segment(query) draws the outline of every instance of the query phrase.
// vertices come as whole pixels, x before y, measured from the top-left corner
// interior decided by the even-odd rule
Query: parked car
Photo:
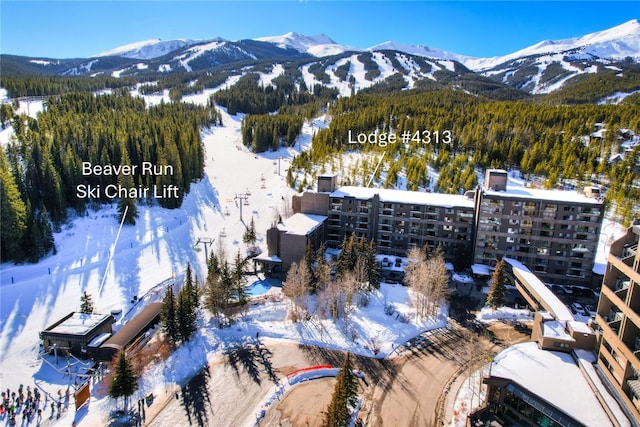
[[[585,287],[575,286],[573,289],[573,294],[577,297],[594,298],[595,296],[594,292],[592,289]]]
[[[565,294],[573,294],[573,286],[567,285],[557,285],[562,291]]]
[[[575,302],[570,305],[570,309],[573,314],[580,314],[582,315],[584,313],[584,309],[580,303]]]
[[[584,315],[594,318],[595,318],[597,312],[596,311],[593,305],[588,304],[584,306]]]

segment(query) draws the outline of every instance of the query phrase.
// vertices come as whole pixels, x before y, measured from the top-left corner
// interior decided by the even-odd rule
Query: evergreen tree
[[[204,287],[204,306],[215,316],[217,316],[220,324],[220,317],[224,312],[229,296],[223,287],[222,274],[222,268],[215,253],[212,253],[208,263],[208,272]]]
[[[319,249],[316,252],[316,256],[314,273],[316,280],[316,289],[319,290],[324,289],[331,280],[331,265],[327,261],[325,252],[325,248],[324,244],[321,244]]]
[[[341,250],[338,256],[336,267],[338,275],[341,276],[347,272],[352,270],[355,266],[357,255],[355,245],[355,236],[353,233],[347,238],[346,234],[341,244]]]
[[[84,291],[84,292],[80,299],[81,303],[80,309],[80,313],[88,314],[92,314],[94,310],[94,303],[93,303],[91,295]]]
[[[166,292],[162,302],[162,307],[160,315],[161,319],[162,329],[172,346],[176,346],[179,336],[179,329],[177,320],[176,301],[172,285],[170,285]]]
[[[0,252],[2,261],[9,261],[7,260],[19,261],[23,260],[25,255],[24,241],[28,223],[28,216],[27,207],[24,201],[21,197],[19,189],[15,179],[9,168],[5,156],[4,150],[0,146],[0,209],[2,220],[0,223]]]
[[[307,244],[305,251],[305,255],[302,261],[302,268],[305,268],[307,271],[306,276],[308,281],[306,285],[311,292],[315,293],[317,286],[317,280],[314,269],[315,255],[313,250],[310,244]]]
[[[135,225],[138,216],[137,201],[135,198],[129,197],[129,191],[126,196],[119,199],[117,210],[120,217],[120,221],[122,221],[126,224]],[[134,188],[133,176],[126,174],[119,176],[118,180],[119,186],[122,188],[130,189]],[[123,145],[122,150],[122,158],[120,164],[126,165],[131,164]],[[126,211],[126,215],[123,221],[123,217]]]
[[[243,242],[249,246],[249,247],[253,247],[254,246],[257,239],[257,237],[255,227],[254,218],[252,217],[249,225],[245,230],[244,234],[243,235]]]
[[[455,271],[461,271],[471,266],[472,258],[473,260],[472,251],[470,245],[466,244],[459,244],[455,258],[453,263]]]
[[[133,368],[131,363],[126,359],[126,355],[124,351],[120,351],[116,357],[115,364],[115,373],[109,388],[109,396],[117,400],[118,398],[122,397],[124,402],[124,407],[125,411],[128,409],[130,396],[138,389],[138,377]]]
[[[503,258],[496,264],[494,272],[492,276],[492,281],[486,303],[489,306],[494,309],[503,306],[505,302],[506,290],[506,286],[509,282],[506,271],[506,264]]]
[[[369,290],[375,289],[379,289],[382,278],[381,267],[376,257],[376,246],[373,238],[369,243],[368,247],[365,248],[365,252],[363,255],[365,260],[367,275],[369,286]]]
[[[325,417],[322,423],[323,427],[345,427],[349,425],[351,418],[351,411],[356,406],[358,398],[358,382],[357,378],[353,373],[354,368],[349,353],[347,353],[344,360],[337,378],[332,397],[325,414]]]
[[[245,306],[249,301],[248,297],[245,290],[246,283],[246,279],[244,273],[244,269],[246,265],[246,260],[241,256],[240,251],[238,251],[235,258],[234,263],[234,267],[231,273],[231,278],[232,282],[231,286],[232,290],[241,306]]]
[[[27,249],[27,257],[29,261],[36,262],[51,251],[56,252],[55,244],[52,232],[51,223],[49,216],[45,209],[44,209],[37,212],[36,216],[30,222],[27,234],[28,238]]]
[[[200,291],[197,276],[194,280],[190,263],[188,263],[185,275],[185,281],[184,285],[187,289],[187,292],[190,299],[190,303],[193,308],[196,309],[199,307],[199,303]]]
[[[186,285],[181,288],[178,294],[176,309],[176,320],[178,332],[181,341],[184,342],[189,341],[196,329],[197,316],[197,312],[193,304],[191,289]]]

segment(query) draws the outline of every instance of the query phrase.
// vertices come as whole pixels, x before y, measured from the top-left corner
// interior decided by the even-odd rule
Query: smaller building
[[[46,353],[51,353],[55,352],[59,355],[70,353],[77,357],[87,357],[91,356],[87,352],[88,345],[99,335],[112,332],[112,326],[114,319],[111,315],[91,314],[72,312],[48,327],[39,334],[42,341],[43,348]]]
[[[129,321],[119,330],[100,345],[97,352],[97,359],[104,361],[111,361],[119,351],[125,350],[135,344],[143,335],[146,332],[154,326],[160,321],[160,314],[162,307],[162,303],[158,302],[154,302],[146,306],[142,311]]]
[[[325,225],[327,216],[297,213],[292,216],[271,227],[267,232],[267,241],[268,251],[257,256],[254,260],[268,276],[276,276],[285,274],[293,262],[299,262],[304,256],[307,246],[316,251],[325,240]]]
[[[595,333],[585,322],[556,320],[552,314],[547,312],[536,312],[534,316],[534,321],[532,331],[532,340],[538,342],[541,349],[548,350],[570,352],[575,349],[593,350],[596,344]]]
[[[491,362],[488,375],[483,381],[488,386],[486,406],[471,415],[471,425],[511,426],[598,426],[629,426],[629,421],[620,415],[620,410],[614,402],[600,397],[598,387],[582,370],[583,362],[574,354],[540,349],[534,341],[515,345],[504,350]],[[607,402],[613,406],[607,406]]]

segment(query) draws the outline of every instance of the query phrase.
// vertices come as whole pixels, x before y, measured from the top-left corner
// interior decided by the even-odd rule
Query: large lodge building
[[[315,248],[319,242],[326,242],[327,246],[337,248],[345,237],[353,234],[375,242],[379,254],[403,258],[411,247],[442,246],[447,262],[462,258],[477,264],[493,265],[501,257],[513,258],[525,264],[545,281],[560,284],[592,285],[592,272],[604,210],[603,200],[572,191],[545,190],[507,187],[507,172],[502,170],[487,170],[484,186],[463,195],[455,195],[360,187],[337,187],[337,178],[333,174],[318,177],[317,191],[307,191],[294,197],[292,204],[295,215],[288,220],[296,229],[287,229],[287,220],[274,225],[268,233],[268,253],[258,259],[269,271],[285,271],[292,262],[299,260],[304,252],[287,250],[289,239],[296,239],[296,246],[307,237],[307,231],[300,228],[296,216],[313,216],[310,244]]]

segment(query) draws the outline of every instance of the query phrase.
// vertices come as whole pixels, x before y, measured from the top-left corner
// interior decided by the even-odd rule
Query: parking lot
[[[460,321],[472,311],[479,310],[486,302],[489,285],[487,278],[474,278],[469,274],[454,273],[450,281],[451,301],[454,314]],[[586,322],[595,315],[599,294],[590,288],[579,286],[547,284],[547,287],[570,309],[577,319]],[[507,286],[507,293],[505,297],[505,305],[514,308],[527,308],[531,310],[527,303],[514,286]],[[590,312],[585,312],[585,308],[590,308]]]

